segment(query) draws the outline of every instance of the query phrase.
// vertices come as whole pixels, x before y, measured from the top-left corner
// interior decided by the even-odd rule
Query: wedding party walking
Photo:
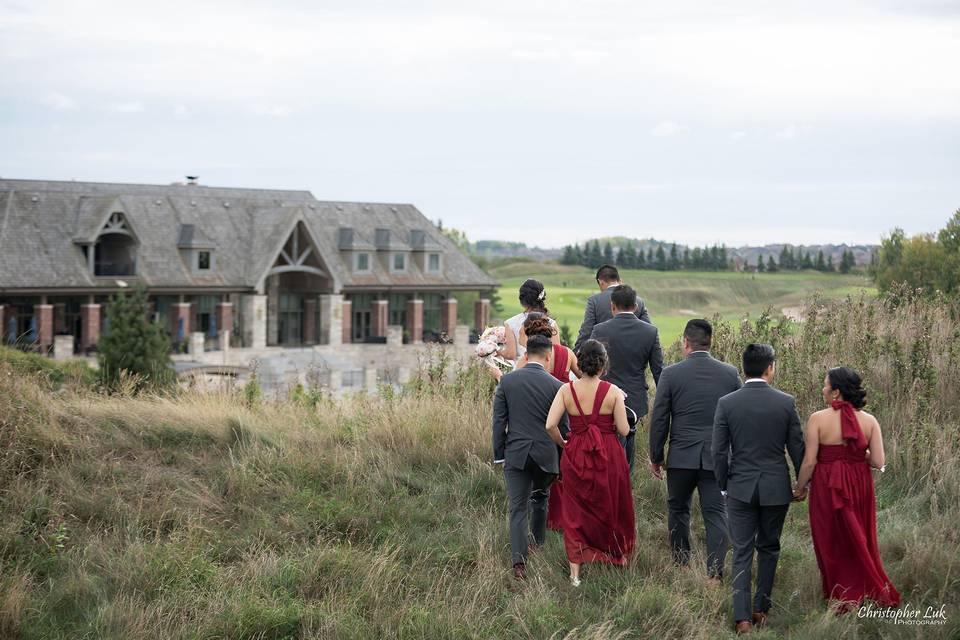
[[[840,614],[867,600],[883,606],[898,606],[901,596],[885,574],[877,546],[875,504],[870,467],[883,470],[884,454],[879,423],[863,410],[866,394],[858,373],[843,366],[828,371],[821,392],[829,407],[812,415],[803,430],[793,397],[774,388],[778,360],[771,344],[748,344],[737,367],[712,357],[713,326],[705,318],[688,320],[681,339],[681,360],[665,367],[657,330],[634,288],[621,281],[615,268],[605,264],[595,275],[602,292],[589,298],[575,349],[560,343],[557,323],[548,315],[546,287],[531,278],[522,283],[518,296],[524,311],[508,320],[499,330],[486,332],[476,350],[498,382],[493,403],[493,462],[503,465],[508,494],[511,561],[515,579],[526,580],[529,553],[547,544],[547,527],[561,534],[572,588],[583,585],[585,565],[627,566],[637,544],[661,544],[656,540],[637,540],[632,474],[636,433],[648,411],[649,375],[655,388],[649,435],[648,466],[655,481],[666,479],[666,550],[679,568],[688,566],[693,555],[690,526],[692,496],[696,490],[706,535],[704,587],[730,586],[732,628],[741,635],[766,626],[777,601],[774,589],[782,533],[789,505],[809,497],[812,546],[821,572],[823,595]],[[727,549],[732,546],[732,561],[727,569]]]

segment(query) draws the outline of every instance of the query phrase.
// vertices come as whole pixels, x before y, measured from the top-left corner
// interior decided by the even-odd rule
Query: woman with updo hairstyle
[[[583,377],[562,386],[558,391],[547,417],[546,429],[551,438],[564,449],[560,464],[560,473],[563,480],[562,503],[564,544],[570,566],[570,582],[575,587],[580,585],[580,568],[583,563],[599,562],[622,566],[626,564],[634,547],[636,536],[633,504],[627,459],[619,437],[625,437],[629,432],[624,396],[620,389],[601,378],[608,365],[608,357],[604,344],[591,338],[583,344],[579,353],[579,365]],[[569,431],[567,440],[560,431],[559,425],[564,414],[569,415]]]
[[[805,454],[794,490],[795,498],[802,501],[807,495],[809,485],[809,519],[814,548],[821,573],[823,596],[827,601],[838,601],[837,610],[842,612],[858,608],[863,600],[870,600],[881,606],[899,607],[900,595],[886,574],[879,553],[876,524],[876,505],[871,467],[883,471],[885,460],[880,426],[875,417],[863,410],[867,396],[860,374],[847,367],[837,367],[828,372],[823,382],[822,396],[828,407],[810,415],[805,434]]]
[[[540,281],[533,279],[527,279],[520,286],[518,299],[523,309],[521,313],[515,315],[505,321],[506,333],[506,341],[504,346],[500,351],[500,355],[507,360],[519,361],[526,351],[525,340],[521,341],[521,332],[523,324],[529,314],[536,311],[548,317],[548,311],[546,307],[546,291],[544,286]],[[551,337],[552,341],[556,344],[560,343],[556,320],[548,319],[555,332]]]
[[[550,373],[563,383],[570,381],[571,372],[578,378],[582,376],[578,366],[578,359],[572,350],[562,344],[554,342],[551,363]],[[519,343],[525,347],[527,339],[534,335],[540,335],[552,340],[557,336],[556,323],[542,312],[531,312],[527,316],[521,328],[519,339]],[[518,360],[517,368],[524,367],[527,361],[525,355]]]

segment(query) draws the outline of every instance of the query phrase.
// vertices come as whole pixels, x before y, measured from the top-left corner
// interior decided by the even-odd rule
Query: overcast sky
[[[960,0],[647,1],[341,1],[205,2],[170,0],[161,3],[0,0],[0,177],[168,183],[194,173],[207,185],[308,189],[319,199],[413,202],[429,217],[465,230],[472,239],[510,239],[549,247],[600,235],[620,234],[699,244],[874,242],[896,225],[916,233],[936,230],[960,204]]]

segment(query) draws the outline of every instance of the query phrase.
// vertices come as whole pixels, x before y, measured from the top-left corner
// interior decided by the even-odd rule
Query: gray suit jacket
[[[647,384],[645,372],[648,365],[655,381],[659,381],[662,369],[663,358],[657,328],[631,314],[623,313],[595,326],[590,337],[604,343],[607,348],[610,364],[605,379],[619,387],[626,395],[625,404],[637,414],[638,418],[642,418],[648,412]]]
[[[518,469],[524,469],[529,455],[545,473],[559,474],[558,448],[548,435],[545,426],[550,407],[562,383],[547,372],[540,364],[530,363],[503,376],[497,387],[493,404],[493,453],[495,461],[505,460],[506,466]],[[568,429],[567,418],[564,414],[560,427],[562,432]]]
[[[793,397],[773,388],[764,382],[748,382],[739,390],[721,398],[718,403],[714,422],[713,445],[715,472],[719,486],[732,497],[744,502],[751,502],[755,491],[759,491],[759,504],[763,506],[788,504],[792,498],[791,480],[784,453],[785,447],[791,459],[796,474],[799,470],[805,450],[800,420]]]
[[[670,468],[714,470],[714,463],[712,449],[713,425],[718,399],[739,389],[742,385],[737,368],[715,359],[708,352],[694,352],[682,361],[664,369],[657,384],[655,400],[650,425],[650,461],[662,465],[664,461],[664,448],[669,436],[669,449],[666,466]]]
[[[595,325],[612,319],[611,296],[615,287],[609,287],[603,291],[593,294],[588,298],[583,320],[573,349],[577,354],[584,341],[588,340]],[[636,315],[639,319],[652,324],[644,302],[642,298],[637,297],[637,306]]]

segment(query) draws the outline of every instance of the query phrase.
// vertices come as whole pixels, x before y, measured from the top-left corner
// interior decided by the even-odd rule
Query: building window
[[[406,271],[406,255],[402,253],[394,253],[392,257],[392,271],[399,272]]]
[[[438,273],[440,270],[440,253],[430,253],[428,257],[428,272],[434,273]]]
[[[355,272],[370,272],[370,262],[369,264],[370,257],[369,253],[358,253],[356,255]]]
[[[211,266],[211,253],[208,251],[199,251],[198,254],[198,269],[202,271],[210,270]]]

